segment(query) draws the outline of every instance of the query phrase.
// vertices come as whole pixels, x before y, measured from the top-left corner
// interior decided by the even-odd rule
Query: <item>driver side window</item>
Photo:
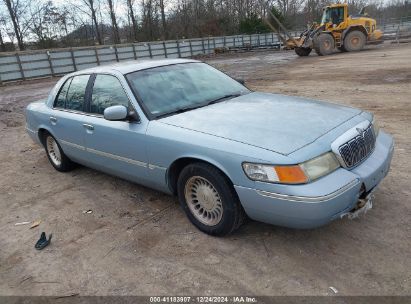
[[[124,105],[125,107],[129,107],[129,101],[128,97],[119,81],[116,77],[110,75],[98,74],[95,79],[93,87],[91,100],[90,105],[90,113],[100,114],[102,115],[107,107],[118,105]]]

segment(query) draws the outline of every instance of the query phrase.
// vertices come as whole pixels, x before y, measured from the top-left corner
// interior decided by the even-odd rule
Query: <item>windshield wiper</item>
[[[179,108],[171,112],[169,112],[162,114],[156,116],[156,118],[161,118],[172,115],[177,114],[183,113],[200,107],[202,106],[193,106],[191,107],[187,107]]]
[[[242,95],[241,93],[237,93],[235,94],[228,94],[218,98],[214,100],[212,100],[204,104],[198,104],[194,106],[188,107],[179,108],[171,112],[166,113],[162,114],[156,116],[157,119],[176,114],[184,113],[185,112],[199,108],[216,103],[223,100],[230,98],[234,98]]]
[[[238,93],[234,94],[228,94],[213,100],[207,103],[207,105],[210,105],[221,101],[229,98],[233,98],[238,97],[242,95],[241,93]]]

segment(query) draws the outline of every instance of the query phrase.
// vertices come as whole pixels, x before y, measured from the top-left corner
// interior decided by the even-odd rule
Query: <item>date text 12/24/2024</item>
[[[241,296],[197,296],[193,297],[187,296],[161,296],[157,297],[150,297],[150,303],[256,303],[258,302],[255,297]]]

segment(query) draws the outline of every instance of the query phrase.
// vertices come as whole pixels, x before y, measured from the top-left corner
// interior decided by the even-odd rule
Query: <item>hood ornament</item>
[[[357,127],[356,129],[359,135],[362,135],[364,131],[364,129]]]

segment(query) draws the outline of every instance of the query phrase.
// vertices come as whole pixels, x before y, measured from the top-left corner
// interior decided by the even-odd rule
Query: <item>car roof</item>
[[[104,73],[116,71],[125,74],[141,70],[157,67],[169,65],[187,63],[200,62],[200,61],[189,59],[166,59],[154,60],[131,60],[118,63],[111,64],[99,66],[82,70],[72,74],[95,73]]]

